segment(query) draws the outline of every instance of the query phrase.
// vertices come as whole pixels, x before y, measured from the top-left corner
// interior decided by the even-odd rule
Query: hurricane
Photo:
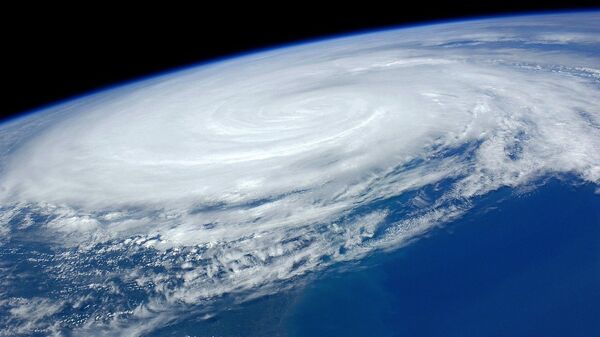
[[[502,188],[533,190],[545,178],[570,174],[592,184],[600,183],[600,15],[596,12],[475,20],[368,32],[262,51],[159,75],[71,100],[0,124],[0,248],[4,262],[18,257],[28,265],[20,269],[1,263],[0,336],[26,335],[36,329],[48,335],[140,336],[190,315],[208,318],[219,314],[219,300],[239,303],[301,285],[314,274],[373,255],[398,250],[432,229],[464,216],[487,194]],[[19,295],[20,273],[42,273],[48,278],[31,296]]]

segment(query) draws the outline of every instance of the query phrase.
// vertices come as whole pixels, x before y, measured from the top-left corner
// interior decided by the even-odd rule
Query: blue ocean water
[[[453,193],[459,186],[475,192],[523,180],[543,172],[570,172],[596,182],[598,112],[598,12],[481,22],[466,22],[397,34],[391,32],[322,44],[323,48],[280,51],[179,74],[163,74],[165,82],[141,82],[56,106],[0,128],[0,151],[6,204],[0,205],[0,336],[576,336],[600,336],[600,189],[573,176],[540,180],[536,188],[502,189],[479,198]],[[404,235],[394,225],[434,210],[450,210],[475,205],[461,218],[433,230],[394,251],[377,251],[388,234]],[[228,182],[246,176],[247,169],[262,179],[249,179],[248,196],[221,198],[218,194],[239,190]],[[337,163],[361,161],[366,155],[366,170],[337,170]],[[189,158],[238,158],[248,167],[228,159],[201,166]],[[187,189],[192,185],[217,191],[202,199]],[[277,181],[282,171],[295,179],[253,187],[254,181]],[[428,137],[395,137],[414,126]],[[115,152],[142,154],[113,162]],[[170,204],[173,190],[173,209],[155,208],[149,201]],[[306,174],[325,185],[299,183]],[[383,133],[362,138],[365,126]],[[320,145],[304,155],[305,143]],[[322,208],[341,211],[320,217]],[[137,188],[145,185],[151,193],[141,196]],[[187,123],[215,127],[187,129]],[[205,153],[193,144],[202,137]],[[403,148],[405,138],[419,146]],[[289,213],[298,219],[285,226]],[[407,110],[406,118],[391,112]],[[411,161],[403,153],[415,153]],[[369,256],[360,255],[368,246]]]
[[[476,207],[464,218],[435,230],[405,247],[391,253],[377,253],[355,265],[314,277],[306,286],[229,308],[211,319],[184,322],[156,331],[152,336],[178,336],[184,333],[190,336],[500,336],[600,336],[600,196],[594,186],[569,179],[552,179],[530,192],[519,193],[506,189],[494,192],[478,202]]]
[[[357,272],[341,273],[311,284],[301,295],[291,312],[288,327],[291,336],[596,336],[600,335],[600,197],[590,185],[575,185],[556,179],[525,195],[514,195],[509,190],[498,191],[487,197],[469,216],[435,231],[428,236],[390,255],[376,255],[366,262],[371,265]]]

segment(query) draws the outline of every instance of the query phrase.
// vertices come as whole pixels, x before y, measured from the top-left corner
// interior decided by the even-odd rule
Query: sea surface
[[[153,336],[274,336],[543,336],[594,336],[600,332],[600,196],[595,186],[564,178],[550,180],[532,191],[515,191],[504,189],[490,194],[466,217],[441,227],[390,254],[375,254],[349,269],[347,265],[314,277],[303,287],[229,308],[215,317],[189,321],[154,332]]]

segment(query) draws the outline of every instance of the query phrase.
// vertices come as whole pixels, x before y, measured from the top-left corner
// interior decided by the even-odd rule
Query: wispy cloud
[[[36,327],[67,303],[82,312],[86,299],[102,295],[113,299],[88,310],[76,327],[87,334],[135,336],[173,320],[182,309],[229,294],[239,294],[241,299],[272,292],[306,274],[343,261],[358,259],[377,250],[396,248],[437,225],[464,215],[476,197],[505,186],[519,188],[544,175],[572,173],[589,182],[600,182],[600,104],[599,61],[577,57],[571,46],[599,42],[598,14],[565,15],[570,26],[543,17],[529,18],[530,23],[539,20],[544,32],[537,35],[508,25],[509,19],[386,32],[273,51],[156,78],[75,101],[0,126],[0,229],[5,241],[26,229],[33,240],[48,238],[56,253],[44,268],[76,293],[50,299],[28,300],[10,309],[9,332]],[[529,49],[532,40],[564,45],[564,54]],[[144,293],[135,304],[127,301],[129,291]],[[485,44],[511,40],[510,50]],[[573,33],[585,26],[593,30]]]

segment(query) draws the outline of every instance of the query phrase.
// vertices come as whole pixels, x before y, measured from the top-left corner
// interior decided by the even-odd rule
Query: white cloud
[[[274,291],[284,282],[335,263],[360,258],[378,249],[397,248],[428,229],[467,213],[473,198],[505,186],[520,187],[548,174],[572,173],[595,184],[600,180],[600,85],[589,69],[599,69],[598,61],[578,57],[571,49],[562,56],[529,49],[527,42],[507,49],[486,49],[486,42],[509,40],[518,43],[532,37],[511,26],[482,22],[470,27],[456,24],[367,35],[270,52],[172,74],[76,101],[0,126],[0,168],[1,232],[11,234],[9,223],[23,214],[30,228],[32,215],[46,216],[42,234],[51,235],[55,245],[73,253],[57,257],[57,266],[66,277],[81,277],[82,263],[97,263],[106,254],[117,252],[123,258],[142,251],[154,256],[148,264],[132,265],[125,270],[97,270],[98,277],[114,277],[137,284],[150,295],[132,311],[105,316],[101,323],[91,318],[80,328],[88,332],[101,325],[109,335],[119,328],[134,336],[174,318],[168,311],[228,294],[252,291],[254,296]],[[586,34],[563,31],[565,26],[540,18],[544,41],[559,41],[566,46],[598,37],[598,29]],[[379,201],[410,194],[419,191],[412,199],[392,207]],[[467,44],[441,49],[443,42],[473,40],[478,46],[475,53]],[[122,316],[146,321],[147,327],[124,324]],[[125,296],[116,284],[102,289],[115,296]],[[426,196],[424,188],[445,184],[438,192]],[[588,69],[585,77],[574,70]],[[594,20],[597,13],[580,21]]]

